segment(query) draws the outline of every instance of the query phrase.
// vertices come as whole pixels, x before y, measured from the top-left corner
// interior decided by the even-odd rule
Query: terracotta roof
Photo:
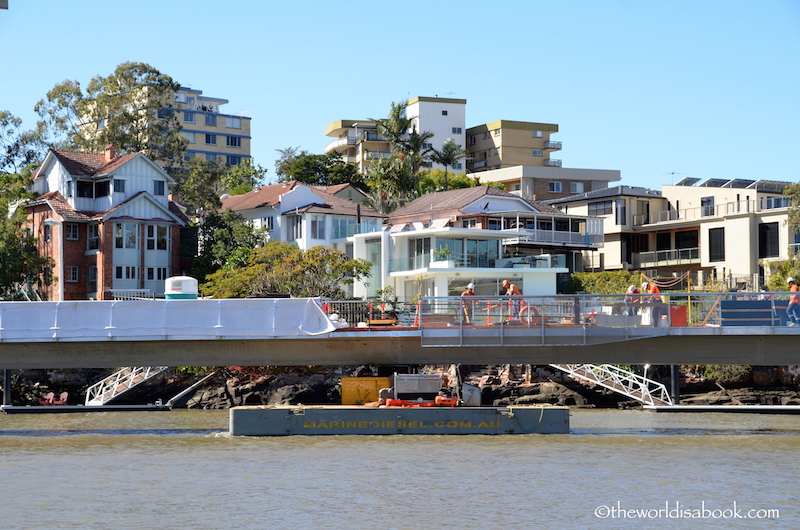
[[[312,186],[314,193],[322,197],[325,203],[311,205],[296,209],[300,212],[311,213],[321,213],[343,215],[356,216],[358,203],[332,194],[321,190],[325,187]],[[373,209],[362,204],[360,208],[362,217],[371,217],[382,218],[383,216]]]
[[[230,209],[237,211],[277,205],[280,201],[280,196],[286,193],[297,187],[301,183],[294,181],[284,183],[262,186],[250,192],[240,195],[230,196],[222,200],[222,210]]]
[[[67,170],[71,175],[78,176],[98,176],[108,174],[139,155],[141,153],[134,153],[115,157],[110,161],[106,161],[105,153],[97,153],[79,152],[56,149],[51,149],[52,153]]]
[[[512,197],[523,201],[533,207],[534,211],[545,213],[561,213],[556,209],[537,201],[528,201],[518,196],[491,186],[478,186],[474,187],[433,193],[424,195],[396,210],[389,217],[390,219],[425,213],[432,213],[444,211],[459,210],[475,201],[487,196]]]
[[[169,211],[184,222],[187,227],[190,223],[189,219],[177,204],[177,203],[173,201],[169,201],[168,205]]]
[[[53,191],[41,195],[36,199],[28,203],[29,206],[45,203],[56,213],[66,220],[77,221],[86,221],[90,219],[90,215],[74,210],[59,191]]]

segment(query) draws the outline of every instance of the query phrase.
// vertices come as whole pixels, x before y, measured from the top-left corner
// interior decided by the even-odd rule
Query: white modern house
[[[501,293],[500,282],[507,278],[527,295],[556,295],[559,275],[566,275],[577,266],[580,271],[580,256],[583,251],[600,248],[603,244],[602,221],[590,217],[565,214],[544,204],[531,202],[488,185],[424,195],[389,214],[387,225],[381,231],[357,234],[349,238],[354,244],[354,256],[373,262],[373,277],[367,282],[357,283],[354,288],[354,297],[372,297],[378,288],[392,287],[400,298],[407,301],[419,296],[458,296],[470,282],[475,284],[475,292],[480,295],[496,295]]]

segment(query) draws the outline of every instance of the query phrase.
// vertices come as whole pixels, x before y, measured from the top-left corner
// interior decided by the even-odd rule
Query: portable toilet
[[[198,281],[194,278],[186,276],[178,276],[176,277],[171,277],[166,279],[165,284],[165,299],[169,300],[184,299],[198,299]]]

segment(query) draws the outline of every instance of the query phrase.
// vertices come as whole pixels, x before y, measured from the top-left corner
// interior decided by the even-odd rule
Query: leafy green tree
[[[617,271],[604,271],[593,273],[585,272],[573,273],[570,278],[567,288],[567,292],[584,292],[590,294],[620,294],[625,293],[629,285],[641,285],[640,276],[638,272]]]
[[[418,176],[418,191],[419,195],[441,191],[444,191],[445,181],[446,179],[450,189],[459,189],[473,187],[481,185],[477,177],[471,177],[466,174],[454,174],[449,172],[445,176],[445,171],[438,169],[420,172]]]
[[[267,172],[268,171],[248,158],[236,165],[228,169],[222,176],[222,191],[231,195],[240,195],[248,192],[264,184]]]
[[[371,265],[368,261],[361,259],[349,259],[344,252],[327,247],[319,246],[303,251],[295,245],[286,242],[270,241],[265,245],[252,251],[248,265],[234,270],[220,270],[210,276],[208,281],[202,288],[204,294],[218,298],[238,298],[248,296],[260,296],[276,293],[290,294],[297,297],[318,296],[329,297],[333,299],[344,299],[345,295],[342,285],[369,276]]]
[[[401,153],[410,159],[411,164],[412,174],[416,176],[419,171],[421,166],[429,162],[434,150],[430,145],[430,140],[434,137],[434,133],[430,131],[425,131],[418,133],[414,125],[412,131],[402,143],[400,147]]]
[[[341,154],[335,151],[321,155],[311,154],[306,151],[297,152],[293,147],[285,150],[278,150],[283,154],[276,164],[276,171],[280,181],[295,181],[310,185],[328,186],[349,183],[359,186],[363,186],[362,177],[358,172],[356,167],[343,161]]]
[[[452,138],[448,138],[444,143],[439,151],[435,149],[430,159],[435,163],[443,165],[445,169],[444,188],[446,192],[449,188],[449,182],[447,176],[447,170],[448,166],[452,166],[460,160],[467,156],[468,151],[462,147],[456,144]]]
[[[96,76],[87,85],[85,93],[77,81],[67,80],[54,86],[34,108],[42,119],[38,123],[38,129],[50,147],[99,152],[107,145],[114,145],[119,154],[142,152],[154,160],[166,160],[169,167],[181,165],[187,143],[176,115],[160,110],[171,105],[180,85],[170,77],[146,63],[126,62],[119,65],[109,77]]]
[[[393,154],[397,154],[402,152],[403,142],[406,140],[413,121],[406,117],[407,102],[402,102],[398,103],[392,102],[388,118],[378,119],[370,119],[375,123],[378,134],[384,137],[389,143]]]
[[[238,195],[249,192],[262,183],[266,172],[260,165],[254,165],[248,158],[236,166],[230,167],[219,161],[209,161],[195,156],[189,162],[188,170],[176,172],[176,189],[180,197],[181,202],[191,214],[204,215],[208,212],[218,210],[221,206],[220,198],[223,194]]]
[[[237,249],[254,249],[263,245],[266,237],[264,229],[256,229],[242,216],[229,209],[221,213],[212,212],[205,216],[197,226],[200,251],[193,261],[191,276],[202,280],[227,264],[230,259],[234,262],[242,260],[241,251],[237,254]]]
[[[21,131],[22,121],[7,111],[0,111],[0,174],[9,173],[16,174],[25,167],[43,158],[44,149],[40,136],[36,131]]]

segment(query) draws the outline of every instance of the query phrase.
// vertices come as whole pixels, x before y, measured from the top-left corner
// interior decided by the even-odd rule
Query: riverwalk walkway
[[[317,299],[156,300],[0,303],[0,368],[70,368],[136,366],[310,365],[463,363],[468,364],[510,363],[517,364],[585,363],[638,364],[733,364],[772,365],[797,364],[800,326],[789,326],[784,314],[789,293],[712,293],[699,294],[673,293],[657,300],[641,297],[633,301],[622,295],[564,295],[545,297],[469,297],[423,298],[411,313],[396,315],[391,307],[373,308],[384,316],[394,315],[404,325],[359,327],[354,321],[345,326],[328,318],[344,304]]]

